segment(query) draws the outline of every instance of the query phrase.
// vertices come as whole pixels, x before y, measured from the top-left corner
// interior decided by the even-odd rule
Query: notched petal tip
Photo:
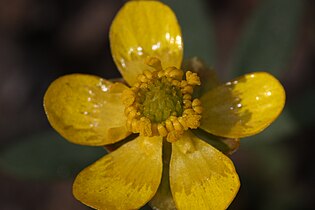
[[[200,127],[206,131],[215,135],[230,138],[240,138],[250,136],[259,133],[267,127],[279,116],[283,109],[285,104],[285,90],[279,81],[269,73],[263,72],[257,72],[255,73],[247,74],[217,87],[202,96],[201,100],[205,109],[202,118]]]

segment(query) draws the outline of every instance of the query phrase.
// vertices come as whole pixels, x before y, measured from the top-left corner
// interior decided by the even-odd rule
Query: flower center
[[[152,122],[157,123],[161,123],[167,119],[171,116],[178,116],[182,115],[183,109],[183,104],[182,93],[178,87],[174,86],[164,77],[163,78],[155,80],[150,84],[149,84],[147,89],[141,89],[139,92],[139,101],[142,105],[140,108],[140,112]]]
[[[168,141],[173,142],[177,140],[184,131],[190,128],[195,129],[199,126],[202,110],[200,99],[192,99],[193,87],[200,84],[200,80],[196,73],[193,73],[189,71],[185,72],[186,80],[182,80],[183,75],[183,71],[174,67],[162,69],[161,63],[159,59],[151,57],[147,60],[147,64],[155,69],[153,72],[146,70],[138,76],[138,82],[131,88],[123,92],[122,98],[125,105],[125,113],[127,117],[127,124],[128,128],[131,132],[146,136],[164,136]]]

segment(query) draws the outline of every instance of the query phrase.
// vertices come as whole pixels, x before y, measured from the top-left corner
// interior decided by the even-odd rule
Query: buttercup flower
[[[133,139],[128,141],[117,149],[106,155],[84,170],[76,177],[73,187],[74,196],[83,203],[96,209],[137,209],[149,202],[157,192],[159,187],[166,183],[170,190],[177,209],[226,209],[234,198],[239,189],[240,183],[232,161],[221,152],[195,135],[192,130],[199,128],[216,136],[236,139],[256,134],[264,129],[278,117],[284,107],[285,93],[281,84],[270,74],[262,72],[252,73],[235,79],[230,82],[217,86],[204,93],[200,98],[196,98],[193,93],[195,87],[202,86],[199,76],[194,72],[181,70],[183,47],[181,32],[176,18],[171,9],[158,1],[129,1],[119,11],[112,24],[110,31],[110,40],[112,55],[118,68],[128,85],[103,79],[96,76],[77,74],[63,76],[52,83],[45,94],[44,105],[48,119],[53,128],[69,141],[77,144],[95,146],[110,145],[125,139],[132,133],[139,134]]]

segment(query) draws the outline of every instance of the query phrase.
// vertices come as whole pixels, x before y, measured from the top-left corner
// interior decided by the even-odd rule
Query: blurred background
[[[267,71],[277,76],[286,89],[287,101],[285,109],[279,119],[262,133],[254,137],[242,139],[240,149],[231,156],[239,173],[242,185],[239,194],[228,209],[289,210],[314,209],[315,181],[314,135],[315,103],[315,1],[308,0],[165,0],[176,13],[182,27],[186,59],[196,55],[201,58],[211,67],[215,68],[220,79],[224,82],[248,72],[259,71]],[[72,73],[85,73],[97,75],[106,78],[116,78],[120,76],[112,60],[109,47],[108,31],[115,14],[125,1],[111,0],[43,0],[0,0],[0,193],[0,210],[52,210],[61,209],[74,210],[89,209],[72,197],[71,190],[73,179],[80,170],[106,153],[100,148],[77,146],[64,141],[49,125],[44,113],[42,103],[44,93],[50,83],[59,76]]]

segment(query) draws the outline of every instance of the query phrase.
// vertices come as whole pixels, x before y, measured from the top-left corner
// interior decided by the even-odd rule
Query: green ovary
[[[142,114],[153,122],[158,123],[165,121],[168,117],[172,115],[174,116],[178,116],[182,115],[183,109],[182,103],[183,99],[182,98],[182,94],[179,88],[172,86],[164,77],[163,79],[155,81],[149,85],[147,89],[140,91],[140,104],[142,104],[141,109]]]

